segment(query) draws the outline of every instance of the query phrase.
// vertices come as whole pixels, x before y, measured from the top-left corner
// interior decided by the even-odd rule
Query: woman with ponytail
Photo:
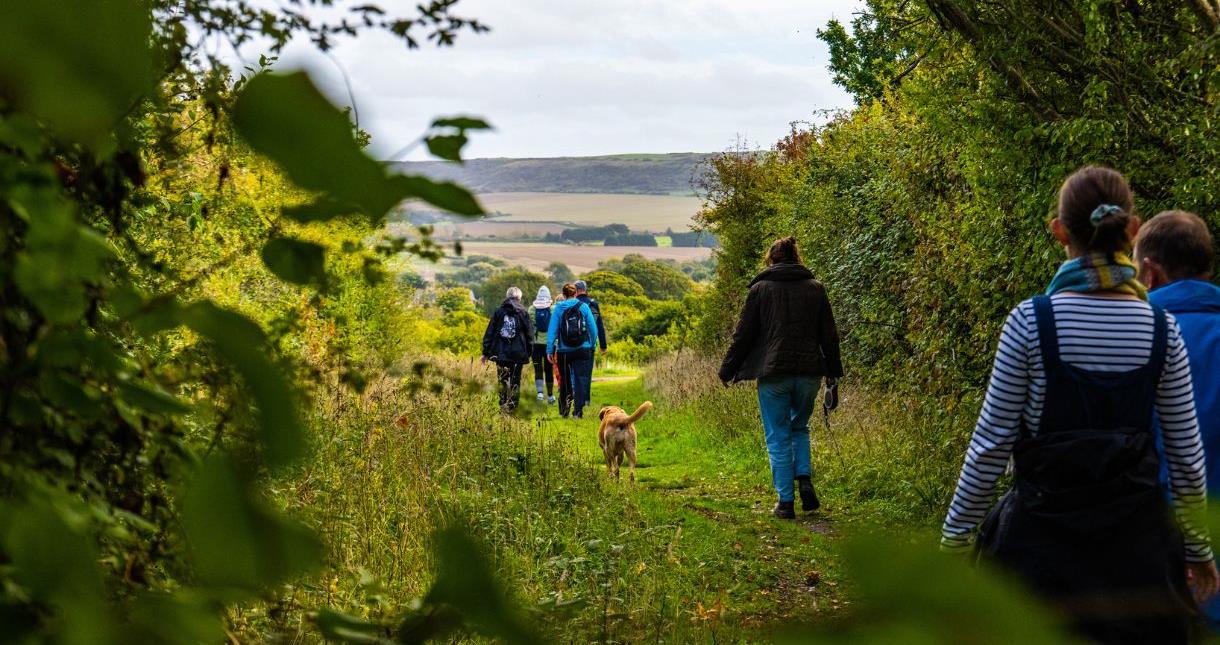
[[[778,501],[772,512],[778,517],[789,520],[795,517],[795,496],[799,493],[804,511],[815,511],[821,506],[812,482],[809,423],[821,382],[825,378],[827,411],[837,406],[837,379],[843,376],[838,332],[825,288],[802,263],[795,237],[786,237],[775,241],[768,250],[765,260],[766,267],[752,282],[731,343],[719,371],[719,377],[725,383],[756,379],[765,439]]]
[[[1191,585],[1198,601],[1216,592],[1217,573],[1202,516],[1206,504],[1204,460],[1194,405],[1187,354],[1175,318],[1150,304],[1129,254],[1139,223],[1126,179],[1114,169],[1090,166],[1073,173],[1060,188],[1057,214],[1050,230],[1069,255],[1044,293],[1014,308],[1003,328],[989,387],[942,532],[942,548],[951,551],[970,551],[1013,572],[1066,617],[1080,637],[1103,643],[1186,643]],[[989,512],[998,479],[1012,460],[1015,486]],[[1153,426],[1154,413],[1161,420],[1163,449],[1159,452]],[[1168,491],[1159,483],[1162,459],[1169,474]]]

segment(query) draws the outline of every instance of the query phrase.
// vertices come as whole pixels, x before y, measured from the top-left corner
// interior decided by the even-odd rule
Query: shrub
[[[519,267],[499,271],[491,275],[477,287],[476,292],[483,312],[490,315],[504,301],[506,292],[509,287],[515,286],[521,289],[523,294],[523,304],[528,305],[526,294],[532,294],[547,281],[547,276]]]
[[[645,293],[643,288],[638,282],[624,275],[608,271],[595,271],[584,275],[580,277],[587,282],[590,294],[602,302],[613,302],[625,297],[643,297]]]

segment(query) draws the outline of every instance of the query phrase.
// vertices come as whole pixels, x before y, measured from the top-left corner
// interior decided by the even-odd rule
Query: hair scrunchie
[[[1094,227],[1098,227],[1105,218],[1124,212],[1122,207],[1111,204],[1101,204],[1092,211],[1090,218],[1091,223]]]

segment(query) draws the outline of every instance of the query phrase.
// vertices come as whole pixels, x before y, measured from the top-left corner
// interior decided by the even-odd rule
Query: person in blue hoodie
[[[1171,313],[1177,320],[1189,358],[1198,423],[1203,441],[1209,498],[1220,494],[1220,288],[1210,282],[1213,273],[1215,256],[1213,239],[1204,221],[1195,214],[1182,211],[1167,211],[1157,215],[1142,226],[1136,240],[1135,257],[1139,270],[1139,278],[1150,290],[1149,301]],[[1220,631],[1220,598],[1213,598],[1202,606],[1214,630]]]
[[[598,326],[590,306],[576,297],[577,289],[574,283],[566,283],[561,290],[566,299],[555,304],[549,323],[547,338],[547,352],[557,366],[560,374],[559,411],[561,416],[568,417],[570,411],[575,418],[582,418],[584,405],[590,400],[591,374],[598,331]]]

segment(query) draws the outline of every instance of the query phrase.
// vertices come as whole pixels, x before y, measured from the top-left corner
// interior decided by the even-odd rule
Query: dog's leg
[[[635,482],[636,456],[636,451],[633,443],[629,443],[625,451],[629,462],[630,471],[629,480],[633,486]]]

